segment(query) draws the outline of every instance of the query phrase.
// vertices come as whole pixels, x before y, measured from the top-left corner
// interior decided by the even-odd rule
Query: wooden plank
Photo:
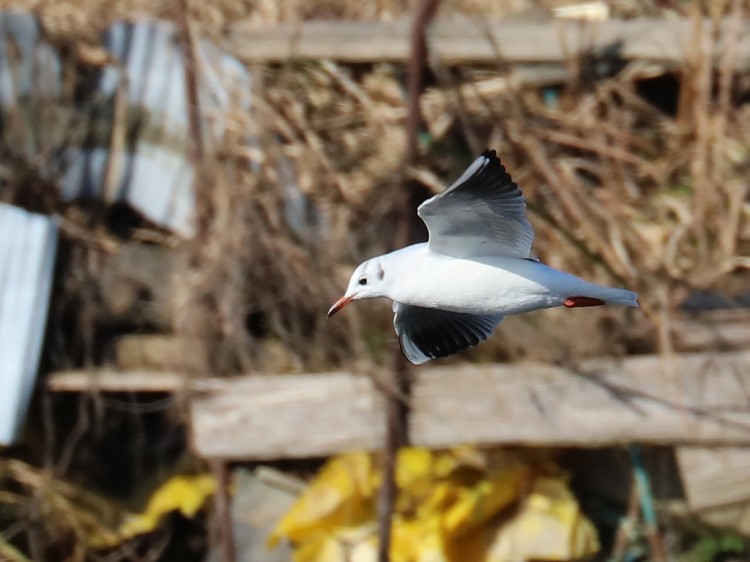
[[[122,371],[169,371],[174,370],[176,366],[195,365],[203,364],[203,356],[205,352],[202,346],[197,346],[189,340],[172,334],[128,334],[117,338],[114,342],[114,360],[117,368]]]
[[[673,333],[675,348],[681,351],[695,351],[708,350],[723,351],[735,349],[750,349],[750,309],[727,309],[701,312],[690,315],[684,315],[675,321]]]
[[[189,389],[189,379],[183,374],[179,373],[143,370],[124,371],[109,369],[101,369],[99,370],[71,370],[54,373],[47,378],[46,384],[49,391],[62,392],[122,392],[126,393],[139,392],[161,392],[168,393]]]
[[[683,446],[678,448],[676,453],[685,492],[691,510],[701,510],[750,500],[750,447],[727,448],[711,448]]]
[[[117,341],[115,347],[118,368],[87,371],[81,370],[63,371],[50,374],[47,378],[47,388],[52,391],[69,392],[86,392],[92,389],[102,392],[151,392],[154,387],[166,392],[183,388],[185,375],[169,371],[168,365],[174,363],[177,352],[183,358],[191,353],[191,349],[183,350],[184,344],[170,335],[128,335]],[[691,315],[685,315],[674,320],[672,334],[675,340],[675,349],[684,352],[740,350],[750,348],[750,309],[730,309],[703,312]]]
[[[196,450],[204,457],[232,460],[255,459],[269,459],[323,456],[345,450],[358,448],[375,449],[381,445],[385,426],[384,409],[381,398],[368,378],[342,373],[331,373],[323,375],[252,376],[230,379],[213,379],[210,386],[204,386],[192,401],[192,432]]]
[[[484,443],[507,443],[556,446],[600,446],[634,442],[655,444],[696,443],[750,443],[750,415],[741,373],[750,366],[750,351],[722,354],[688,354],[676,356],[672,368],[659,356],[634,357],[621,361],[597,361],[587,363],[583,369],[594,376],[580,376],[561,368],[543,365],[521,368],[496,366],[482,369],[468,367],[434,372],[420,379],[414,390],[411,435],[415,442],[429,446],[446,446],[465,441]]]
[[[563,368],[537,364],[517,365],[465,365],[415,368],[410,433],[413,444],[440,447],[462,443],[589,447],[625,443],[750,445],[750,399],[745,389],[750,365],[750,352],[715,353],[678,355],[670,366],[662,357],[650,356],[586,363],[579,374]],[[380,445],[384,425],[382,403],[369,378],[340,373],[331,375],[265,376],[217,380],[192,401],[192,432],[195,451],[208,458],[245,459],[321,456],[352,448],[374,449]]]
[[[491,22],[457,17],[447,20],[439,20],[431,26],[429,33],[432,54],[448,65],[475,63],[493,64],[500,59],[508,63],[562,63],[569,57],[592,51],[610,51],[629,60],[635,59],[676,64],[684,61],[696,44],[695,23],[689,18],[645,18],[586,23],[568,20],[511,20]],[[326,59],[350,63],[387,62],[405,62],[409,51],[409,21],[374,22],[309,21],[297,24],[285,24],[270,28],[261,27],[251,22],[239,22],[230,26],[222,42],[224,48],[244,61],[278,63],[293,60],[317,60]],[[746,67],[750,59],[750,20],[741,20],[736,47],[736,64]],[[708,20],[702,29],[707,41],[710,37],[711,24]],[[724,21],[718,36],[727,37],[728,21]],[[718,62],[725,47],[720,43],[714,54]]]
[[[685,492],[690,508],[695,511],[704,511],[750,500],[750,448],[745,447],[731,448],[708,448],[684,446],[677,448],[676,453]],[[685,318],[680,324],[680,329],[675,332],[676,343],[682,349],[697,349],[712,345],[714,349],[750,348],[750,313],[746,310],[720,310]]]

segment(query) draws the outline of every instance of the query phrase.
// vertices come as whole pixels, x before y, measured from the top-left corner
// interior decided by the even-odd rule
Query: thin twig
[[[227,467],[225,462],[215,460],[210,462],[211,471],[216,481],[216,489],[214,495],[214,505],[216,513],[216,517],[219,542],[221,549],[223,562],[236,562],[237,558],[233,530],[229,488],[230,486]]]
[[[190,136],[189,151],[194,171],[194,188],[195,230],[192,247],[192,268],[200,267],[203,246],[209,238],[213,209],[211,209],[211,191],[214,183],[210,181],[207,165],[199,94],[198,67],[195,42],[192,33],[189,18],[189,0],[179,0],[180,8],[180,36],[185,68],[185,86],[188,110],[188,127]],[[229,500],[227,468],[223,462],[215,461],[211,463],[211,469],[217,482],[217,487],[214,496],[219,538],[224,562],[236,562],[236,556]]]
[[[713,56],[714,48],[712,36],[704,32],[705,23],[701,11],[701,2],[696,2],[694,9],[694,22],[695,30],[694,35],[696,39],[692,72],[696,75],[691,83],[693,89],[692,112],[695,141],[690,167],[693,184],[693,212],[692,225],[697,231],[704,232],[705,222],[709,202],[712,198],[710,183],[708,145],[711,139],[711,126],[709,120],[709,116],[711,112],[711,102],[710,97],[713,84],[711,60]]]
[[[657,179],[657,173],[652,164],[633,153],[598,142],[589,138],[579,137],[568,133],[552,130],[538,130],[535,132],[537,137],[548,141],[554,143],[563,145],[588,151],[601,156],[606,156],[614,160],[630,164],[638,168],[641,174]]]
[[[651,549],[652,559],[656,562],[667,562],[668,558],[662,537],[659,532],[657,516],[654,506],[649,476],[643,464],[641,451],[639,445],[630,445],[629,451],[633,468],[633,482],[637,489],[640,500],[641,509],[646,528],[646,533]]]
[[[629,544],[632,539],[634,528],[638,521],[639,517],[639,498],[638,487],[633,483],[631,487],[628,499],[627,508],[625,516],[621,519],[617,530],[610,560],[614,562],[619,562],[625,559],[626,552]]]
[[[427,55],[425,29],[434,15],[439,4],[439,0],[421,0],[416,9],[411,29],[411,50],[408,65],[408,90],[406,128],[406,150],[402,166],[401,196],[403,201],[399,223],[394,242],[399,247],[408,244],[411,240],[411,225],[414,218],[414,193],[411,187],[407,172],[413,165],[418,151],[419,134],[423,127],[423,118],[420,106],[420,98],[423,86],[422,76]],[[397,389],[398,396],[386,395],[387,424],[383,458],[383,475],[378,502],[378,519],[379,529],[378,562],[389,562],[393,511],[397,492],[395,478],[396,465],[399,448],[408,442],[408,407],[400,397],[410,397],[411,382],[408,365],[402,353],[396,350],[393,357],[392,386]]]
[[[609,393],[612,397],[620,401],[631,410],[641,415],[647,414],[645,410],[636,401],[657,404],[675,411],[679,411],[697,418],[712,421],[727,428],[750,434],[750,425],[723,415],[725,413],[731,413],[733,406],[715,405],[704,407],[690,405],[684,400],[680,401],[672,400],[629,386],[613,382],[593,373],[580,371],[573,368],[569,368],[572,374],[597,386]]]
[[[187,100],[189,140],[188,146],[189,154],[195,172],[193,188],[194,193],[196,225],[195,237],[199,241],[208,230],[209,220],[209,212],[205,207],[209,201],[210,185],[208,181],[205,160],[205,148],[199,95],[198,74],[198,67],[195,44],[189,20],[189,0],[179,0],[180,8],[179,29],[185,69],[185,85]]]
[[[410,56],[408,62],[408,89],[406,131],[406,153],[404,159],[404,168],[412,165],[415,159],[418,148],[418,137],[423,125],[423,118],[420,105],[420,99],[423,87],[423,73],[427,56],[426,27],[432,19],[439,5],[440,0],[421,0],[417,6],[411,28],[410,43]]]

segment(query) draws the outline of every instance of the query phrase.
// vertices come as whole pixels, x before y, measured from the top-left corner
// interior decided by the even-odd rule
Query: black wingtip
[[[480,155],[488,160],[488,161],[483,168],[483,173],[494,174],[501,176],[508,175],[507,181],[513,182],[511,178],[497,153],[497,151],[493,149],[487,149]]]

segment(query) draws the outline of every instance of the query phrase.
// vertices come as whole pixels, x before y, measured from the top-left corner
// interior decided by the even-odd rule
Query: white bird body
[[[387,264],[388,276],[395,280],[387,284],[384,296],[394,301],[418,307],[442,309],[461,313],[511,315],[560,306],[571,296],[583,296],[621,305],[636,306],[636,295],[630,291],[596,285],[572,275],[552,268],[532,259],[523,259],[500,256],[491,256],[468,258],[455,258],[430,251],[426,242],[402,248],[381,257]],[[461,292],[454,289],[458,283],[462,288]]]
[[[355,269],[345,295],[329,309],[329,317],[356,299],[384,297],[393,300],[394,326],[403,352],[412,363],[418,364],[449,355],[477,344],[490,336],[504,316],[564,305],[570,308],[611,304],[638,307],[637,295],[629,290],[597,285],[542,264],[530,255],[534,232],[525,212],[525,199],[494,151],[484,151],[449,188],[421,204],[417,212],[429,229],[429,242],[413,245],[366,261]]]

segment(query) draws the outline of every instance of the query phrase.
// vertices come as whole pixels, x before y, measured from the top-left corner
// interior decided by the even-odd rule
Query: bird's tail
[[[596,286],[596,291],[592,291],[591,297],[603,300],[607,304],[620,305],[639,309],[638,294],[626,289]]]
[[[639,308],[638,294],[627,289],[610,287],[589,282],[573,275],[561,272],[545,266],[540,270],[542,274],[537,276],[546,286],[553,288],[554,292],[563,297],[563,305],[570,308],[579,307],[599,306],[607,304],[617,305],[635,308]]]

